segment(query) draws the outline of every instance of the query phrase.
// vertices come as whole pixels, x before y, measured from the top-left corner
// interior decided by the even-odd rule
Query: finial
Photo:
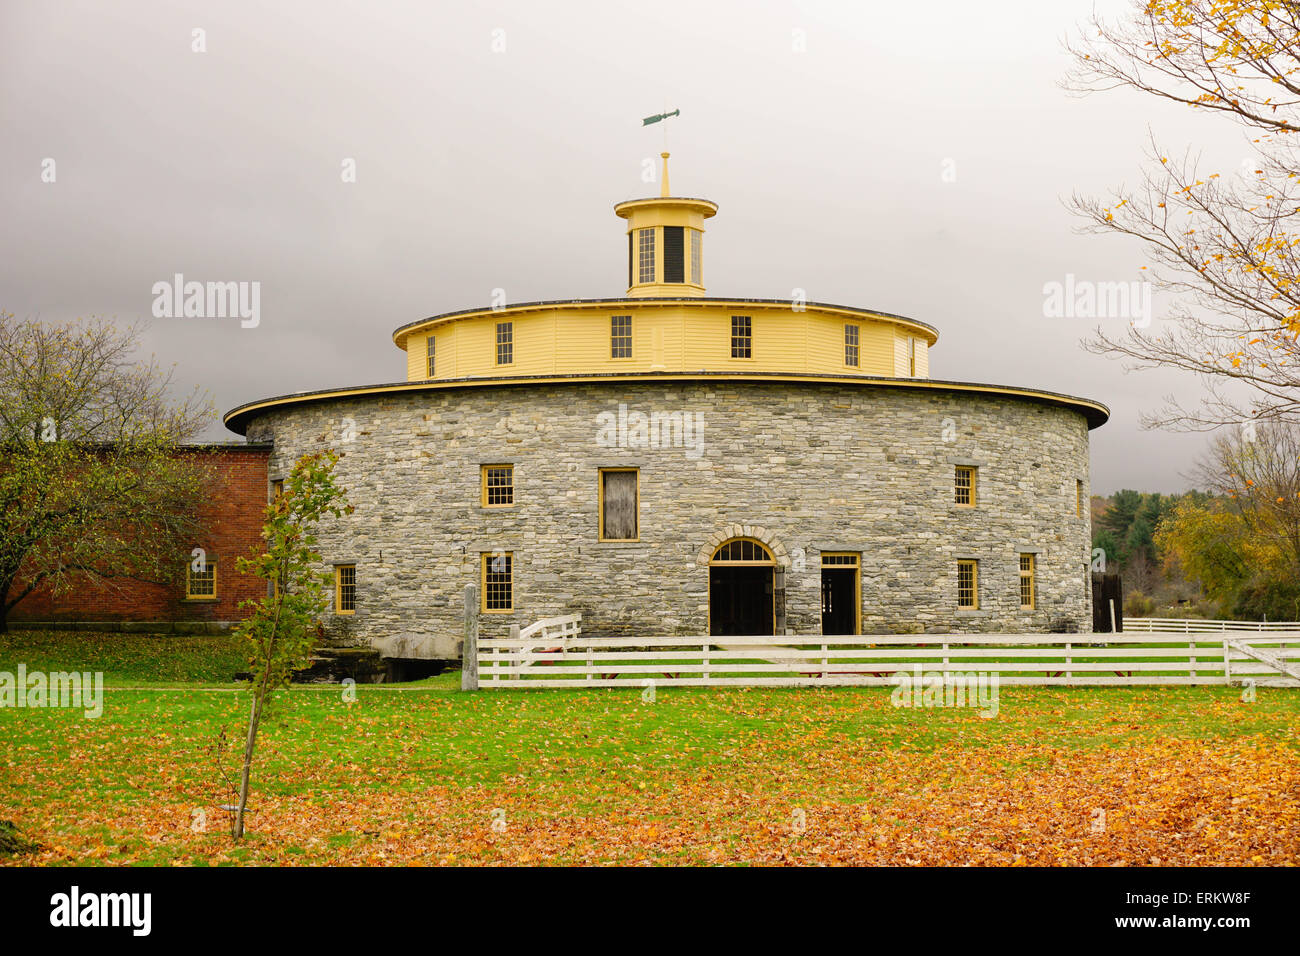
[[[669,185],[668,161],[670,154],[666,151],[660,154],[663,160],[663,169],[661,181],[661,197],[668,197],[671,195]]]

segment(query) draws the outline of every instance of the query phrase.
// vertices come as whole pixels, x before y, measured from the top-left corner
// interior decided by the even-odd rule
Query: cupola
[[[669,152],[662,152],[663,167],[660,197],[627,200],[614,207],[617,215],[627,220],[628,254],[628,286],[626,294],[630,297],[676,296],[701,296],[705,294],[702,259],[704,220],[716,214],[718,206],[709,200],[671,196],[668,169]]]

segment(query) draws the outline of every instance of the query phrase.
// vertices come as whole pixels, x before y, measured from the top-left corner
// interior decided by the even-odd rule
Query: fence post
[[[466,585],[464,593],[464,627],[462,653],[462,673],[461,690],[466,691],[479,690],[478,644],[478,606],[477,587],[472,583]]]
[[[709,654],[710,644],[705,642],[702,646],[702,662],[704,667],[703,674],[703,678],[706,682],[710,679],[710,673],[708,669],[710,661],[709,660]]]
[[[1066,686],[1069,686],[1072,679],[1072,671],[1069,669],[1072,662],[1071,650],[1072,646],[1072,642],[1067,638],[1065,642],[1065,664],[1066,668],[1064,674],[1066,681]]]
[[[1226,638],[1223,642],[1224,676],[1225,684],[1231,684],[1230,655],[1230,649]]]
[[[1189,640],[1189,668],[1190,678],[1194,680],[1197,676],[1196,665],[1196,653],[1197,643],[1194,635]]]

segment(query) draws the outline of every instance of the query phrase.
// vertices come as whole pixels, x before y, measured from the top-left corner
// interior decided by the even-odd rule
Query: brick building
[[[87,580],[56,596],[43,587],[23,598],[9,615],[10,626],[138,623],[153,626],[203,629],[222,626],[241,618],[240,602],[263,595],[266,586],[259,579],[235,573],[235,561],[258,543],[268,496],[268,464],[270,445],[238,443],[199,444],[188,448],[216,457],[216,478],[201,516],[206,531],[194,547],[204,548],[206,569],[200,574],[192,571],[190,551],[176,555],[177,578],[170,584],[118,579],[103,585]]]

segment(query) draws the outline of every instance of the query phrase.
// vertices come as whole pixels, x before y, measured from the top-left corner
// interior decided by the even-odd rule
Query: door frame
[[[779,566],[770,547],[758,539],[747,536],[736,536],[727,539],[716,546],[707,564],[708,574],[707,603],[708,611],[708,628],[709,636],[713,636],[713,614],[712,571],[713,567],[771,567],[772,603],[770,616],[772,623],[772,635],[776,633],[776,571]],[[717,558],[719,554],[732,543],[751,543],[766,557],[750,559]]]
[[[853,573],[853,582],[852,589],[854,604],[854,635],[862,635],[861,552],[847,551],[820,551],[820,571],[833,570],[845,571],[850,569]]]

